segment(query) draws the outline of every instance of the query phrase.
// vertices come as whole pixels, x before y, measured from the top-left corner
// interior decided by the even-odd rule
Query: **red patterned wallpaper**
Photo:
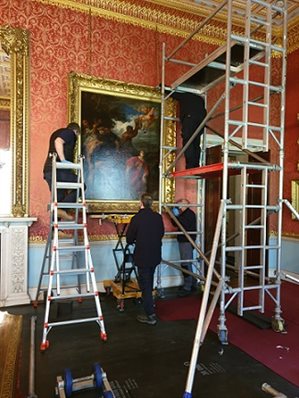
[[[38,236],[45,237],[48,231],[48,221],[47,206],[49,199],[48,188],[42,177],[42,170],[47,150],[49,135],[56,129],[66,125],[67,121],[67,78],[70,71],[92,75],[103,78],[154,86],[160,82],[161,66],[161,53],[162,43],[166,41],[168,49],[175,48],[182,40],[181,38],[147,29],[94,16],[81,12],[29,0],[0,0],[0,24],[8,23],[13,26],[28,29],[30,33],[30,176],[30,216],[37,216],[38,220],[30,229],[31,237]],[[288,74],[288,83],[286,145],[286,172],[285,187],[286,197],[290,196],[290,180],[297,177],[296,165],[299,156],[296,142],[298,125],[296,120],[297,104],[298,83],[297,79],[299,58],[298,51],[290,55]],[[200,57],[199,55],[210,51],[210,45],[194,41],[191,50],[189,45],[181,51],[187,61],[196,62]],[[93,233],[106,235],[115,233],[113,227],[105,222],[101,227],[96,220],[90,220]],[[299,224],[291,220],[289,214],[284,215],[284,231],[299,233]],[[175,67],[169,70],[173,77],[181,73],[182,69]]]
[[[30,230],[31,236],[46,236],[48,229],[48,221],[47,206],[49,199],[48,188],[42,177],[42,170],[47,150],[49,136],[55,129],[65,126],[67,122],[67,78],[70,71],[87,74],[110,79],[154,86],[160,82],[160,64],[162,43],[166,41],[171,48],[176,47],[181,40],[176,37],[157,33],[154,31],[89,15],[85,13],[28,0],[0,0],[0,24],[9,23],[13,26],[30,30],[30,186],[30,215],[38,217],[38,221],[34,223]],[[90,220],[95,234],[104,234],[115,233],[111,225],[98,226],[96,220]],[[205,50],[206,45],[196,43],[192,56]]]

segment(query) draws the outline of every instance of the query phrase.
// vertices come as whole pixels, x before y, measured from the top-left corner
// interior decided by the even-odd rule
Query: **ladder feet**
[[[220,329],[218,332],[218,336],[219,340],[222,345],[227,345],[228,343],[228,334],[226,329]]]
[[[117,308],[120,312],[124,312],[125,308],[124,299],[119,299],[117,302]]]
[[[272,327],[273,331],[282,333],[285,332],[286,332],[284,319],[281,318],[277,319],[273,318],[272,321]]]
[[[47,339],[46,341],[41,343],[40,347],[40,351],[44,351],[49,348],[49,342]]]
[[[38,306],[38,302],[39,301],[35,300],[33,301],[32,302],[32,306],[36,309]]]
[[[100,335],[101,340],[106,341],[107,341],[107,334],[105,332],[101,332]]]

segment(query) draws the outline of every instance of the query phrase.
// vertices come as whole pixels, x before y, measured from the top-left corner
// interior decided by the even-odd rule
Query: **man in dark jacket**
[[[164,234],[164,227],[162,218],[160,214],[153,211],[152,208],[153,199],[149,194],[145,193],[141,196],[141,207],[138,213],[132,218],[127,230],[126,237],[127,243],[131,244],[135,243],[134,258],[134,262],[138,269],[138,281],[142,294],[143,304],[145,315],[141,315],[137,316],[137,320],[142,323],[153,325],[157,323],[152,295],[154,275],[156,267],[161,261],[161,256],[162,238]]]
[[[179,117],[180,117],[182,133],[183,146],[185,146],[195,131],[204,119],[207,113],[205,107],[205,103],[203,97],[192,93],[184,92],[186,93],[179,92],[175,92],[170,96],[175,99],[179,102],[180,108]],[[186,163],[186,169],[194,168],[199,166],[200,154],[201,151],[200,146],[200,138],[204,131],[202,128],[192,142],[184,152],[185,159]]]
[[[196,234],[191,234],[189,233],[196,230],[196,216],[194,212],[188,207],[189,201],[186,199],[180,199],[177,203],[181,206],[178,208],[174,208],[173,212],[177,219],[183,227],[189,234],[191,238],[194,242],[196,238]],[[184,234],[178,234],[177,237],[179,248],[181,262],[181,267],[193,273],[192,265],[193,253],[193,247],[192,245]],[[178,293],[179,297],[183,297],[187,296],[191,294],[192,288],[196,288],[197,284],[197,280],[190,275],[183,273],[184,283],[181,289]],[[173,221],[171,222],[176,225]]]

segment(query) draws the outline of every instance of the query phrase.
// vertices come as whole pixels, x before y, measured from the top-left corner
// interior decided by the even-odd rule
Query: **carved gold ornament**
[[[0,29],[0,39],[3,50],[10,56],[11,68],[11,98],[5,100],[10,109],[10,122],[11,148],[13,156],[12,173],[12,216],[17,217],[23,217],[28,216],[28,95],[29,91],[28,82],[28,67],[29,59],[28,55],[29,47],[29,39],[27,31],[17,28],[13,28],[9,26],[2,26]],[[2,98],[1,103],[5,102]]]

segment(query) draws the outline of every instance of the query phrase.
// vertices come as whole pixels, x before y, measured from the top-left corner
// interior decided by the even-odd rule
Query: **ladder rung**
[[[79,183],[73,182],[58,182],[56,183],[57,189],[74,189],[83,188],[83,184],[78,182]]]
[[[241,251],[257,249],[270,249],[270,247],[269,246],[259,245],[249,245],[247,246],[230,246],[225,249],[227,252],[236,251]]]
[[[254,188],[263,189],[267,186],[264,185],[258,184],[246,184],[245,186],[249,188]]]
[[[62,295],[56,296],[52,296],[51,295],[50,300],[65,300],[76,299],[90,297],[94,297],[95,295],[95,293],[87,293],[81,294],[79,293],[75,295],[66,295],[60,296]]]
[[[249,101],[246,103],[251,106],[254,106],[266,108],[269,106],[263,103],[261,103]]]
[[[81,166],[80,167],[80,163],[73,163],[69,162],[65,163],[60,162],[56,162],[56,168],[59,169],[71,169],[80,170]]]
[[[95,317],[91,318],[85,318],[70,320],[66,321],[52,322],[48,323],[48,326],[49,328],[57,326],[61,326],[71,324],[83,323],[88,322],[99,321],[99,319],[98,317]]]
[[[263,51],[266,48],[279,52],[283,52],[284,50],[284,48],[280,46],[273,44],[270,42],[263,41],[245,37],[232,34],[231,36],[232,40],[239,41],[237,42],[244,43],[248,43],[249,47],[252,48]]]
[[[262,269],[264,268],[263,265],[253,265],[249,266],[246,266],[242,269],[247,270],[251,270]]]
[[[274,86],[263,83],[256,81],[248,80],[232,77],[229,78],[230,82],[238,84],[247,85],[249,86],[250,85],[264,88],[268,88],[271,91],[276,92],[280,92],[282,91],[282,87],[280,86]]]
[[[260,25],[266,26],[270,26],[270,23],[264,19],[258,17],[252,16],[250,18],[251,22],[256,23]]]
[[[57,205],[58,208],[62,208],[75,209],[81,209],[85,207],[87,206],[81,202],[82,203],[75,203],[69,202],[71,203],[63,202],[58,202]]]
[[[269,64],[259,61],[252,59],[250,59],[249,62],[251,64],[267,68],[269,67]]]
[[[255,306],[243,307],[242,309],[243,311],[256,310],[261,310],[262,308],[262,306],[258,305],[259,306]]]
[[[263,229],[266,227],[263,225],[245,225],[244,228],[248,230],[249,229]]]
[[[162,146],[162,149],[173,150],[177,150],[177,147],[173,146]]]
[[[243,205],[239,204],[230,204],[232,205],[227,204],[226,207],[229,210],[243,210]],[[278,206],[273,206],[269,205],[264,208],[268,211],[272,211],[276,212],[280,209],[279,208]]]
[[[260,41],[261,40],[251,39],[249,41],[250,46],[252,44],[254,44],[256,46],[260,46],[266,48],[268,47],[269,48],[276,51],[283,51],[283,48],[274,44]]]
[[[87,250],[87,247],[85,246],[59,246],[55,248],[60,251],[67,251],[76,252],[83,251]]]
[[[53,271],[52,270],[53,274],[57,275],[68,274],[66,275],[75,274],[82,274],[89,273],[90,271],[90,270],[83,268],[78,268],[78,269],[60,270],[59,271],[57,270]]]
[[[241,43],[247,43],[251,41],[246,38],[247,37],[232,34],[231,37],[232,40]],[[251,44],[250,47],[259,50],[263,51],[265,47],[264,45],[254,44],[256,43],[249,43]]]
[[[179,122],[180,120],[180,119],[176,117],[164,116],[163,119],[166,120],[176,121]]]
[[[268,1],[258,0],[251,0],[252,3],[255,3],[263,7],[264,8],[268,8],[278,11],[278,10],[282,11],[281,7],[274,6],[274,2],[273,4],[271,3],[266,2]]]
[[[86,227],[86,225],[84,224],[77,224],[72,221],[68,222],[66,221],[64,222],[58,222],[57,227],[58,225],[58,229],[75,230],[82,229]]]

